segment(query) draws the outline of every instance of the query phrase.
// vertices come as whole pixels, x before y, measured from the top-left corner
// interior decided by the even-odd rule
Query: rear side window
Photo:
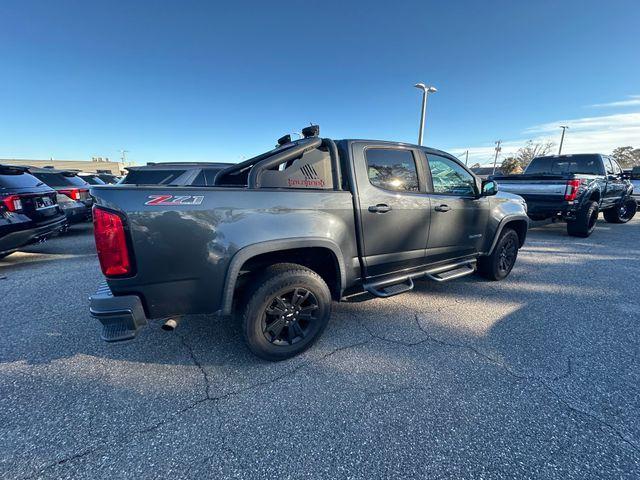
[[[419,187],[418,178],[415,160],[412,152],[408,150],[377,148],[370,148],[365,151],[369,181],[372,185],[387,190],[403,192],[419,192]]]
[[[103,185],[106,183],[99,178],[100,177],[95,176],[80,176],[81,179],[92,185]]]
[[[180,176],[186,172],[183,170],[147,169],[149,170],[131,170],[129,172],[121,183],[126,184],[151,185],[167,185],[172,183]]]
[[[603,161],[609,171],[610,165],[606,158],[602,158],[598,155],[562,155],[564,156],[544,157],[538,157],[533,159],[525,171],[526,174],[563,174],[568,173],[579,174],[600,175],[605,174],[601,166]]]
[[[438,155],[428,154],[427,156],[432,179],[434,193],[439,194],[445,194],[462,196],[475,195],[475,178],[461,166],[452,160]]]
[[[6,189],[19,188],[26,188],[39,186],[43,183],[33,176],[27,173],[22,173],[18,171],[9,171],[5,170],[0,172],[0,188]]]
[[[332,164],[329,152],[321,149],[314,149],[294,159],[281,164],[272,169],[264,171],[261,178],[261,184],[263,188],[282,188],[305,189],[333,189]]]

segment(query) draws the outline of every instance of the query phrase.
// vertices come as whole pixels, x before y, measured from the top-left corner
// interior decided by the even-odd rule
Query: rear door
[[[426,152],[427,163],[432,185],[431,195],[431,226],[427,248],[427,259],[430,263],[477,254],[483,244],[489,212],[489,197],[478,197],[475,177],[460,164],[452,158]]]
[[[610,207],[614,205],[622,195],[622,189],[624,185],[624,182],[622,178],[622,172],[620,168],[616,163],[612,161],[610,157],[602,156],[602,159],[604,163],[606,172],[606,186],[603,194],[601,207],[604,208]],[[619,173],[615,170],[618,166]]]
[[[372,277],[422,266],[425,262],[425,251],[429,233],[430,209],[430,199],[425,190],[425,176],[419,150],[407,146],[357,142],[352,145],[353,150],[356,187],[361,214],[361,238],[364,251],[363,258],[366,271],[365,276]]]

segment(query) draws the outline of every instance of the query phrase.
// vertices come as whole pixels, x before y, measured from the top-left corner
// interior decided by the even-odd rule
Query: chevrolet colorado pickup
[[[95,237],[100,265],[107,280],[90,299],[90,314],[103,324],[103,340],[111,341],[131,339],[148,318],[173,318],[188,314],[241,315],[245,340],[256,355],[269,360],[286,359],[309,347],[324,329],[330,316],[331,302],[365,290],[375,297],[389,297],[412,289],[419,276],[442,282],[477,272],[488,279],[501,280],[509,274],[526,237],[528,222],[524,200],[512,194],[498,193],[494,181],[480,181],[453,156],[438,150],[394,142],[318,138],[318,130],[307,126],[302,139],[293,141],[284,136],[275,149],[217,172],[214,186],[123,184],[93,187]]]
[[[598,154],[578,154],[574,155],[559,155],[538,157],[534,158],[521,175],[495,176],[489,177],[499,184],[501,190],[519,195],[526,200],[528,207],[528,215],[532,220],[561,219],[567,221],[567,231],[570,236],[589,237],[595,228],[599,212],[602,211],[606,221],[612,223],[626,223],[635,215],[637,206],[632,197],[633,186],[616,161],[607,156]]]

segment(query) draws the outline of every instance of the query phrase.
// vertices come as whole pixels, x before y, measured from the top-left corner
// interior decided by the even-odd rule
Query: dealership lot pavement
[[[386,300],[357,298],[334,307],[333,319],[318,345],[298,358],[276,364],[260,361],[247,352],[236,322],[189,316],[175,333],[163,332],[156,321],[133,342],[123,344],[102,344],[97,323],[89,318],[87,298],[101,280],[89,225],[74,227],[70,234],[0,260],[0,478],[393,478],[640,478],[640,219],[626,225],[601,224],[589,239],[568,238],[563,224],[534,228],[509,279],[495,284],[473,276],[446,284],[419,282],[415,291]]]

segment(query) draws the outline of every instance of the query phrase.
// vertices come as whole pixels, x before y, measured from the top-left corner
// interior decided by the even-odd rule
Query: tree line
[[[504,159],[500,165],[500,169],[503,174],[521,174],[535,156],[541,156],[550,154],[556,147],[555,143],[550,141],[540,142],[535,142],[529,139],[524,146],[517,150],[515,154]],[[629,169],[640,165],[640,148],[635,148],[631,146],[624,146],[614,149],[611,155],[620,165],[624,169]]]

